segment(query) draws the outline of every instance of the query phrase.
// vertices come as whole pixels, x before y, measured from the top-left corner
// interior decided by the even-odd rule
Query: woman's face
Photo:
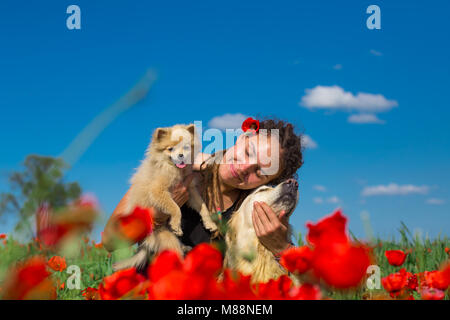
[[[232,188],[245,189],[252,189],[267,183],[277,177],[281,171],[279,167],[279,161],[282,150],[281,151],[278,139],[260,135],[260,134],[249,136],[242,134],[237,140],[236,144],[225,152],[223,163],[219,165],[219,173],[222,183]]]

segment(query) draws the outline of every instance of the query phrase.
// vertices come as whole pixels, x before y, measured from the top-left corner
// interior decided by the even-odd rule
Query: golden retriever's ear
[[[154,133],[153,138],[156,141],[160,141],[168,135],[168,130],[165,128],[157,128]]]

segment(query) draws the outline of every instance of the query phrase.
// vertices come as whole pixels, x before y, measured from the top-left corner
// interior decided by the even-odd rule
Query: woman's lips
[[[242,181],[242,180],[238,174],[233,164],[230,164],[230,171],[233,176],[241,181]]]

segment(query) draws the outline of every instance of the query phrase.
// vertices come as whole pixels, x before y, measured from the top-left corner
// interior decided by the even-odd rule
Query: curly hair
[[[301,135],[294,134],[294,128],[292,124],[281,120],[266,120],[260,121],[260,129],[266,129],[268,134],[271,135],[271,129],[278,129],[278,135],[282,153],[280,164],[280,174],[269,183],[273,184],[278,184],[289,178],[298,178],[296,172],[303,164],[302,146]],[[219,161],[214,161],[204,167],[206,160],[200,166],[205,185],[212,186],[204,188],[203,195],[209,210],[213,211],[217,208],[224,208],[219,186]],[[242,190],[238,202],[238,208],[245,197],[249,194],[251,190]],[[221,160],[227,150],[222,150],[212,155],[215,160]]]
[[[266,129],[270,135],[270,129],[278,129],[279,135],[279,140],[282,150],[280,175],[270,182],[274,184],[278,184],[289,178],[293,178],[297,179],[298,177],[296,172],[303,164],[303,156],[302,151],[303,149],[301,135],[297,135],[294,131],[294,128],[292,124],[281,120],[276,120],[270,119],[268,120],[264,120],[260,122],[260,129]]]

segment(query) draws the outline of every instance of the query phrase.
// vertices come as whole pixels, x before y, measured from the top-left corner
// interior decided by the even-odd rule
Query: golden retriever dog
[[[247,196],[237,211],[233,213],[232,217],[229,222],[226,237],[227,250],[225,256],[224,267],[236,270],[246,275],[252,275],[252,283],[261,282],[266,282],[271,279],[275,279],[288,272],[276,261],[274,256],[266,247],[261,244],[256,235],[252,222],[253,202],[258,201],[266,202],[274,211],[278,215],[284,209],[289,216],[293,211],[298,203],[298,184],[296,180],[292,179],[288,179],[275,187],[265,186],[261,186]],[[289,236],[292,229],[289,225]]]
[[[195,134],[195,125],[177,125],[166,128],[158,128],[154,131],[152,140],[147,150],[145,158],[131,179],[131,185],[126,212],[131,212],[137,206],[154,208],[170,216],[168,223],[164,226],[155,227],[151,234],[140,243],[137,253],[129,259],[114,264],[112,269],[116,270],[134,267],[141,271],[147,265],[151,256],[166,249],[176,250],[181,256],[183,252],[183,246],[177,237],[182,235],[181,224],[181,209],[172,198],[170,188],[184,179],[188,175],[192,173],[192,166],[195,156],[196,145],[199,141]],[[212,220],[209,210],[198,192],[196,179],[194,178],[188,189],[189,195],[188,205],[200,213],[205,228],[212,231],[217,231],[217,226]]]

